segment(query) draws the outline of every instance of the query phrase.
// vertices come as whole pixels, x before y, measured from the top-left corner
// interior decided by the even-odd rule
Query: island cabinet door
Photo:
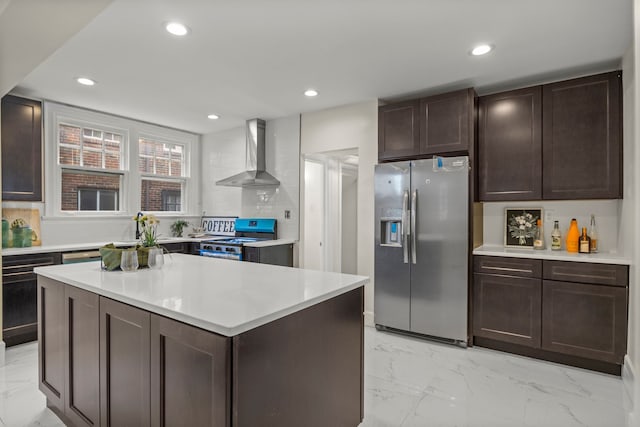
[[[230,339],[207,331],[156,315],[151,315],[151,426],[174,426],[225,427],[230,425]]]
[[[100,405],[102,426],[150,426],[150,380],[149,376],[150,316],[148,312],[100,296]]]
[[[38,296],[37,301],[38,323],[38,359],[39,389],[46,396],[47,404],[59,414],[64,413],[64,362],[65,358],[64,331],[64,296],[65,284],[40,276],[38,280]]]
[[[65,416],[76,426],[100,426],[99,386],[99,295],[70,286],[65,286],[64,312],[65,316],[65,345],[67,354],[65,384]]]

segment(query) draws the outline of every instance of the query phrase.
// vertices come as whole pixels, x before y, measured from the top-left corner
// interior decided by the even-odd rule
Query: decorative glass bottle
[[[545,249],[544,234],[544,233],[543,227],[541,219],[537,219],[537,227],[533,243],[533,248],[536,249],[540,250]]]
[[[562,239],[561,232],[559,226],[559,221],[555,220],[557,221],[554,221],[554,228],[551,234],[551,249],[555,251],[556,250],[561,250],[562,246],[561,237]]]
[[[591,215],[590,227],[590,231],[589,236],[591,240],[590,247],[590,252],[593,253],[597,253],[598,251],[598,238],[596,226],[595,217],[592,213]]]
[[[571,221],[569,229],[566,238],[566,251],[572,253],[579,253],[579,242],[580,234],[577,223],[577,221],[574,217]]]

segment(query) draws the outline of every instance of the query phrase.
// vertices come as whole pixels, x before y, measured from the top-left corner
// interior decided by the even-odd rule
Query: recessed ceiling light
[[[166,32],[167,31],[172,34],[178,36],[183,36],[187,34],[188,34],[189,30],[184,24],[177,22],[170,22],[165,25]]]
[[[471,52],[472,55],[477,56],[484,55],[488,53],[492,50],[492,46],[491,46],[487,44],[482,44],[473,48]]]
[[[215,114],[209,114],[207,117],[210,119],[214,120],[219,119],[219,116]]]
[[[305,96],[310,97],[314,97],[318,95],[318,92],[316,90],[312,89],[307,89],[304,93]]]
[[[84,77],[80,77],[75,80],[78,82],[78,83],[86,86],[91,86],[95,85],[96,82],[94,80]]]

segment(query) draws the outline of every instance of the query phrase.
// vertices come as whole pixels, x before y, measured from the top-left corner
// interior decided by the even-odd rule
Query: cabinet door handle
[[[501,271],[518,272],[529,273],[533,273],[533,271],[529,269],[508,268],[506,267],[494,267],[482,266],[481,268],[485,270],[494,270]]]

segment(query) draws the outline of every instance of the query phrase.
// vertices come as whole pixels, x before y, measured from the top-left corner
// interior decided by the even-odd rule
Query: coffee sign
[[[202,217],[202,226],[203,230],[206,234],[215,235],[231,236],[235,236],[235,223],[236,217],[215,217]]]

